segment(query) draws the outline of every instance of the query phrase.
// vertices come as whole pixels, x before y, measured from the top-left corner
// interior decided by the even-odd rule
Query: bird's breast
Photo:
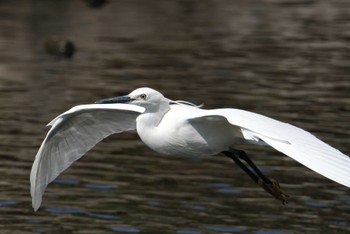
[[[233,133],[231,126],[227,126],[223,123],[210,123],[206,124],[206,130],[200,133],[186,118],[177,117],[177,118],[170,115],[163,118],[159,125],[155,126],[151,124],[147,124],[147,121],[141,119],[137,121],[137,132],[143,142],[152,149],[157,152],[168,155],[195,157],[203,157],[213,155],[225,150],[233,143],[234,139]]]

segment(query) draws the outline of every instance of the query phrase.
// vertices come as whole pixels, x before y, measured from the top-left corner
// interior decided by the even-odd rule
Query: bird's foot
[[[278,200],[280,200],[282,203],[284,205],[288,203],[288,199],[290,196],[282,190],[279,184],[276,180],[272,179],[270,179],[271,183],[266,183],[263,181],[259,179],[258,182],[258,183],[265,191],[269,193]]]

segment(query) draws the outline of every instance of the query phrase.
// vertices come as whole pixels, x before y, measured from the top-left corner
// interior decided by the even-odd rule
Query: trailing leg
[[[222,153],[226,156],[233,160],[240,168],[248,174],[253,181],[261,186],[265,191],[269,193],[274,197],[279,200],[284,204],[288,203],[287,199],[289,198],[289,195],[282,191],[279,184],[276,180],[272,179],[270,179],[264,175],[248,156],[245,152],[241,150],[231,149],[228,151],[223,151]],[[246,166],[241,160],[245,161],[248,165],[249,167]]]

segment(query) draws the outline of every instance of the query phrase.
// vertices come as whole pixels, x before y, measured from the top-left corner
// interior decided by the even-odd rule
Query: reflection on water
[[[153,152],[141,143],[134,132],[110,137],[98,145],[83,158],[51,184],[45,194],[42,207],[36,214],[31,210],[29,190],[29,172],[36,152],[47,131],[44,126],[54,117],[74,105],[93,102],[99,98],[128,93],[136,87],[149,86],[158,89],[170,98],[187,100],[199,104],[205,101],[205,107],[237,107],[265,114],[306,128],[349,155],[350,82],[349,78],[350,38],[350,3],[344,0],[326,1],[265,0],[261,1],[195,0],[155,1],[109,1],[102,8],[91,9],[82,1],[49,1],[41,2],[20,0],[0,2],[0,157],[1,165],[0,226],[2,232],[29,233],[174,233],[187,234],[210,233],[253,233],[257,234],[314,233],[345,233],[350,231],[350,194],[348,189],[318,175],[275,151],[257,146],[242,146],[271,178],[277,178],[288,193],[292,195],[289,205],[282,206],[253,184],[240,170],[224,157],[218,156],[200,162],[163,156]],[[67,59],[46,54],[42,43],[52,36],[66,38],[74,42],[77,50],[73,58]]]

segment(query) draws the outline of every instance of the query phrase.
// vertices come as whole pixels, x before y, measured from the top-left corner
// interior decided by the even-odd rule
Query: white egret
[[[242,110],[226,108],[206,110],[187,102],[181,101],[173,101],[165,97],[159,92],[150,88],[138,88],[126,96],[104,99],[92,104],[76,106],[60,115],[48,124],[51,128],[41,145],[33,163],[30,177],[32,202],[35,211],[40,207],[43,195],[47,185],[51,182],[63,171],[108,135],[136,129],[142,141],[153,150],[168,155],[179,155],[191,157],[204,157],[222,153],[233,160],[240,167],[258,184],[283,204],[287,202],[288,195],[281,190],[277,181],[266,178],[243,151],[232,148],[234,144],[246,140],[255,143],[270,146],[294,159],[318,173],[345,186],[350,187],[350,158],[338,150],[323,142],[308,132],[292,125],[269,118],[262,115]]]

